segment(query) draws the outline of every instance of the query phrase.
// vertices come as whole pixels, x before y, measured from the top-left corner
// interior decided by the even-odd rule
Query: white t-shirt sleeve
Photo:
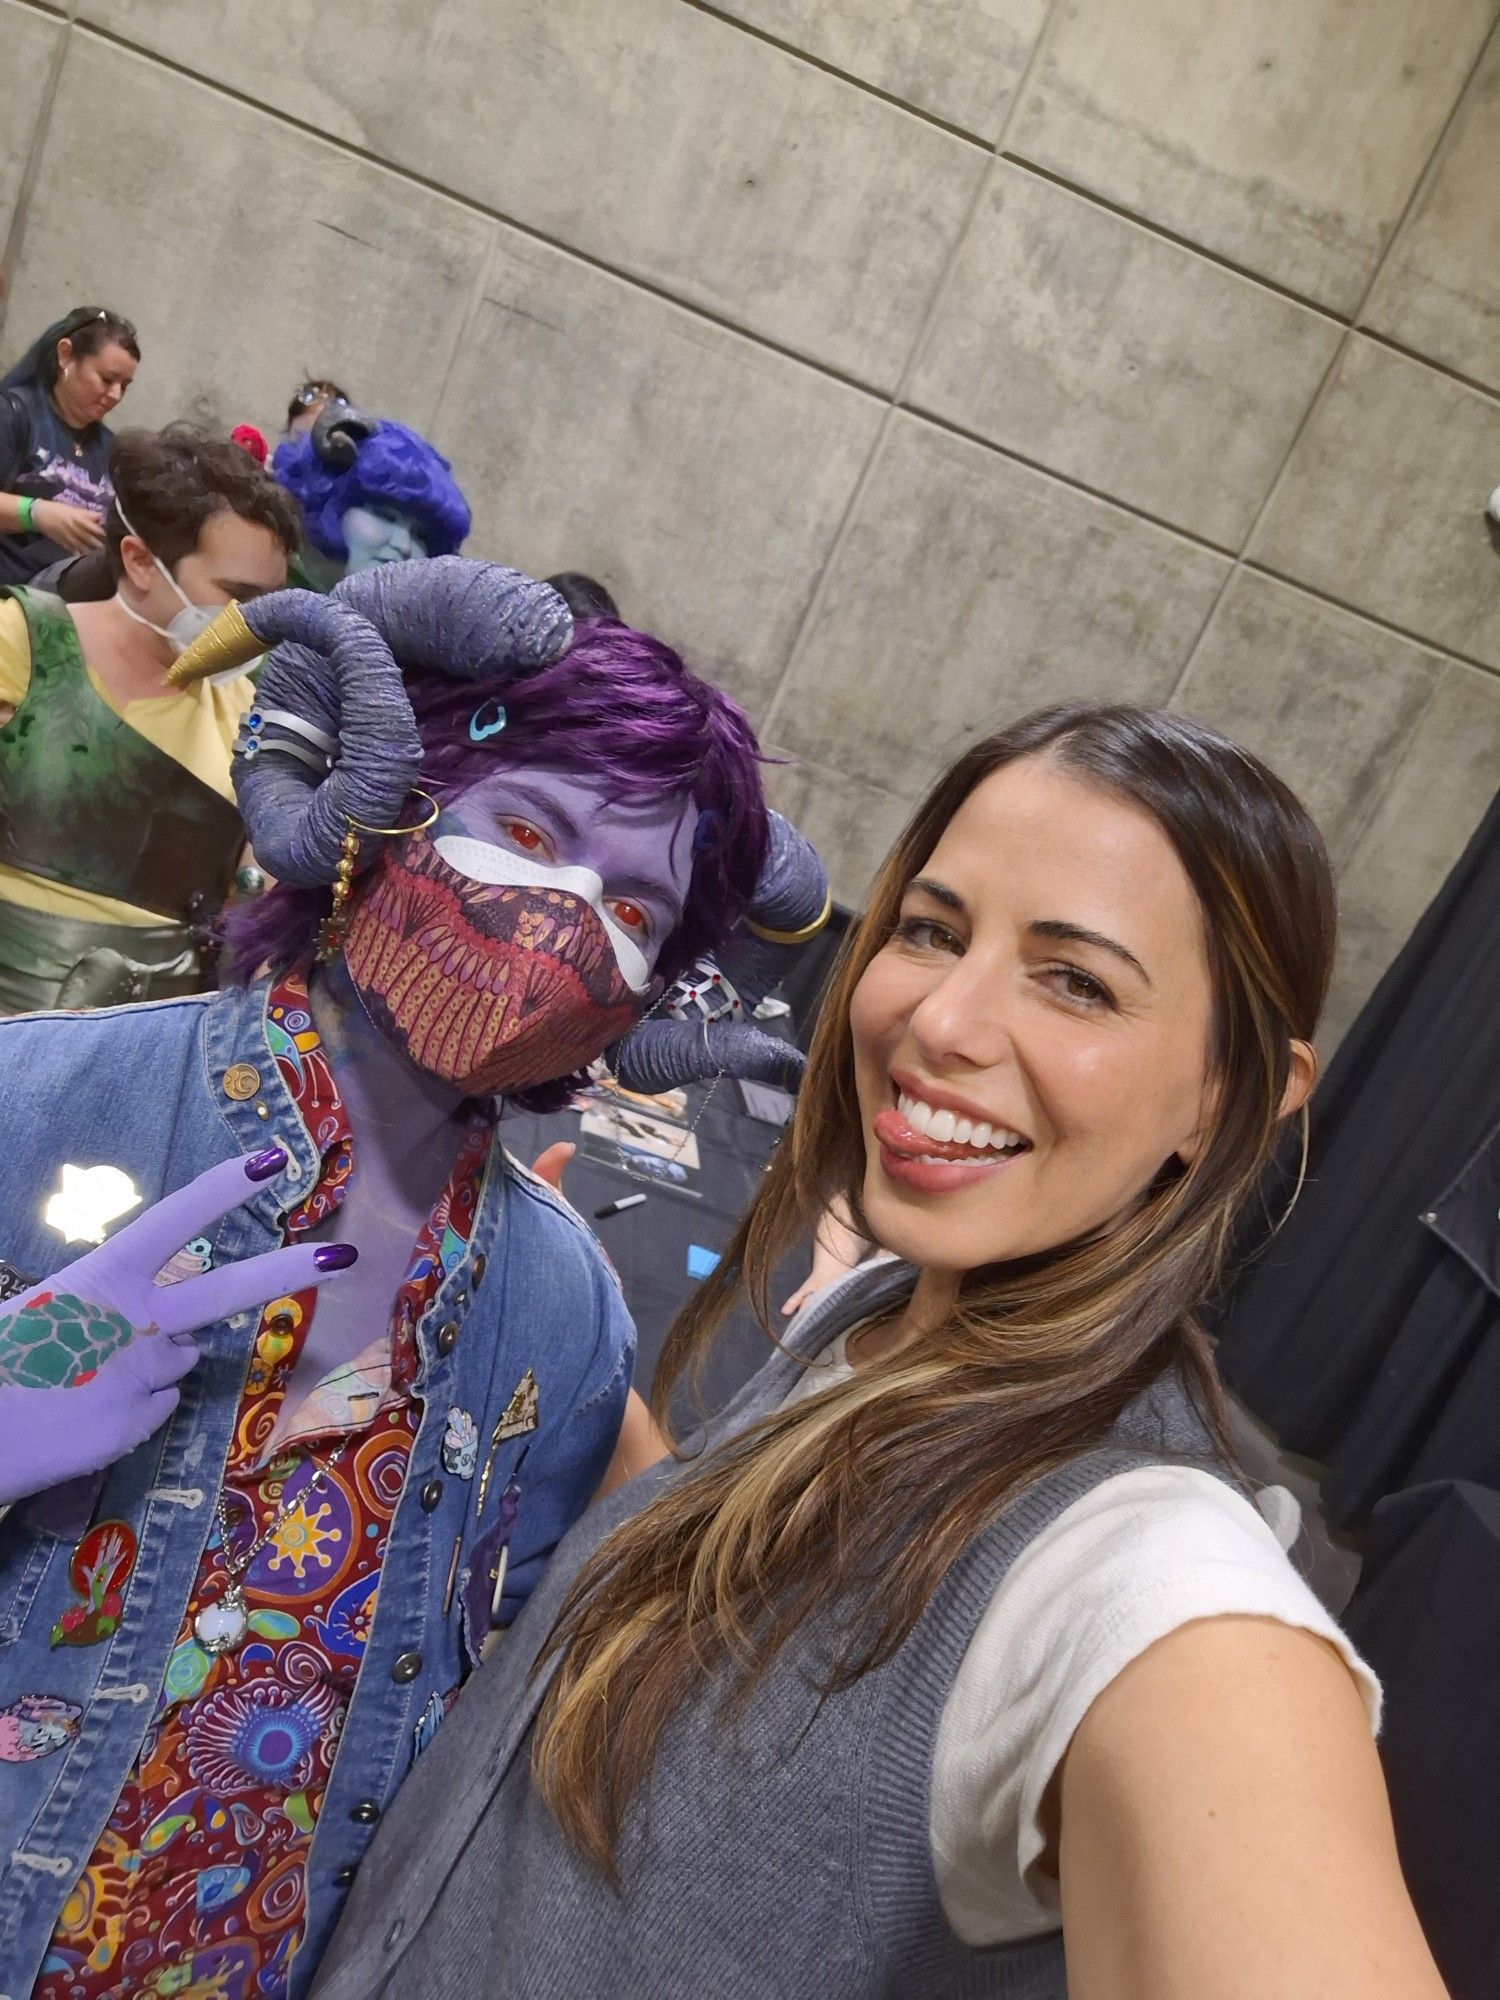
[[[1192,1468],[1165,1466],[1126,1472],[1106,1481],[1059,1516],[1016,1560],[982,1617],[944,1709],[934,1758],[930,1835],[941,1905],[959,1937],[975,1947],[1013,1941],[1057,1928],[1058,1886],[1037,1866],[1045,1843],[1038,1816],[1043,1795],[1088,1707],[1132,1659],[1182,1624],[1222,1615],[1260,1615],[1316,1633],[1341,1651],[1363,1695],[1373,1731],[1379,1725],[1379,1684],[1296,1571],[1254,1505],[1213,1475]]]

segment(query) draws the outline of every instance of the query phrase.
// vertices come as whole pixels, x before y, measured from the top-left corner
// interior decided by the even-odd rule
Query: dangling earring
[[[424,831],[435,823],[440,813],[438,802],[428,793],[414,786],[411,792],[428,803],[430,810],[423,819],[410,825],[384,828],[368,826],[350,816],[347,820],[334,880],[330,910],[319,926],[316,949],[317,961],[325,964],[341,952],[347,932],[361,835],[393,838]]]

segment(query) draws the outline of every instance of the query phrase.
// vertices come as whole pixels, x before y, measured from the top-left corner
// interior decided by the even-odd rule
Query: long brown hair
[[[975,786],[1016,758],[1040,755],[1150,812],[1173,843],[1203,908],[1214,999],[1214,1130],[1189,1169],[1170,1162],[1132,1215],[1113,1231],[1025,1261],[970,1271],[946,1324],[846,1382],[760,1420],[616,1529],[574,1583],[548,1645],[561,1656],[534,1733],[533,1775],[564,1832],[612,1876],[622,1816],[675,1712],[709,1687],[736,1705],[803,1621],[832,1601],[842,1613],[826,1685],[844,1687],[900,1646],[958,1553],[1021,1488],[1090,1448],[1148,1383],[1175,1363],[1227,1453],[1220,1393],[1196,1312],[1219,1279],[1236,1218],[1273,1151],[1294,1038],[1310,1039],[1327,989],[1334,933],[1333,889],[1324,844],[1298,800],[1257,760],[1204,726],[1173,714],[1079,704],[1043,711],[969,749],[921,804],[876,881],[867,913],[842,950],[819,1021],[792,1130],[720,1264],[673,1324],[654,1383],[657,1418],[742,1293],[772,1340],[771,1273],[836,1195],[859,1219],[865,1157],[849,1020],[853,990],[893,930],[903,893]]]

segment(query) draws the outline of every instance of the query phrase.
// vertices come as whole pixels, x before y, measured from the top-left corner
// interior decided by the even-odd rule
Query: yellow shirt
[[[218,685],[199,683],[193,688],[129,702],[121,708],[90,668],[90,684],[108,707],[140,735],[227,799],[233,799],[229,757],[242,718],[254,701],[254,687],[248,676]],[[164,921],[161,915],[0,864],[0,900],[42,913],[102,924],[156,926]],[[30,636],[22,605],[14,599],[0,599],[0,708],[18,708],[29,687],[31,675]]]

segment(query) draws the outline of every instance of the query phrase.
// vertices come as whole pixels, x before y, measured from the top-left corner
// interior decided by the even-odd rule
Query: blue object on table
[[[687,1251],[686,1262],[687,1274],[694,1279],[703,1279],[714,1271],[720,1261],[720,1254],[702,1245],[690,1244]]]

